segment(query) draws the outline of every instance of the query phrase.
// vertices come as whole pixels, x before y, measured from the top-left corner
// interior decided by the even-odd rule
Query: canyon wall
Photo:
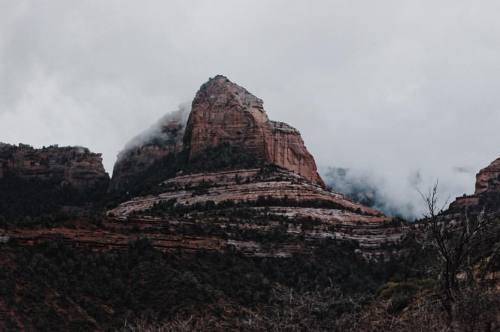
[[[43,182],[49,182],[63,186],[69,186],[80,191],[105,190],[109,181],[109,177],[103,167],[101,154],[93,153],[86,148],[80,147],[64,147],[52,146],[36,149],[28,145],[20,144],[17,146],[5,144],[0,144],[0,181],[13,177],[24,180],[35,180]]]

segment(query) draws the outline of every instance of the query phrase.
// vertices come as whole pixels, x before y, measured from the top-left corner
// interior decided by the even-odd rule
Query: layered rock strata
[[[159,227],[165,230],[153,236],[160,244],[175,247],[174,242],[188,250],[236,250],[251,256],[287,257],[295,253],[312,252],[321,242],[330,240],[355,241],[359,244],[360,252],[367,257],[383,259],[398,253],[397,246],[403,235],[403,228],[378,211],[350,201],[342,195],[330,192],[298,175],[283,169],[271,168],[249,169],[182,175],[162,182],[162,194],[138,197],[123,203],[108,212],[109,218],[117,224],[132,225],[148,229],[154,234]]]
[[[15,178],[29,181],[34,180],[41,182],[47,182],[59,186],[68,186],[78,191],[84,192],[96,190],[105,191],[109,181],[109,177],[103,166],[101,154],[93,153],[86,148],[80,147],[64,147],[52,146],[36,149],[28,145],[20,144],[18,146],[6,144],[0,144],[0,181]]]
[[[341,195],[327,190],[317,171],[314,159],[306,148],[299,132],[288,124],[269,120],[261,100],[223,76],[216,76],[201,86],[193,101],[189,117],[185,123],[174,117],[164,121],[162,126],[170,139],[162,142],[147,141],[123,152],[115,168],[112,186],[120,187],[135,179],[154,185],[126,200],[107,213],[113,227],[123,228],[135,226],[149,231],[148,236],[166,248],[181,248],[185,250],[237,250],[251,256],[289,256],[296,252],[310,253],[324,241],[356,241],[362,253],[370,257],[386,257],[397,251],[396,247],[403,235],[402,227],[378,211],[353,202]],[[171,134],[168,128],[176,128]]]

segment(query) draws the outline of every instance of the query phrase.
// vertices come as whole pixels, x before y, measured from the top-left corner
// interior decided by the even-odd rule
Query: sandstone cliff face
[[[62,147],[52,146],[39,149],[35,149],[30,146],[21,144],[18,146],[3,144],[0,147],[0,181],[9,177],[13,177],[25,180],[34,180],[45,181],[63,186],[69,186],[79,191],[100,190],[104,192],[108,184],[109,176],[105,171],[102,162],[101,154],[91,153],[88,149],[80,147]]]
[[[267,157],[270,163],[277,165],[294,172],[302,176],[312,182],[320,185],[324,187],[324,183],[318,173],[314,159],[306,148],[299,131],[283,122],[279,122],[271,121],[271,139],[266,140]]]
[[[450,210],[462,209],[466,208],[471,209],[480,209],[485,208],[489,210],[495,209],[496,210],[500,210],[500,158],[494,161],[488,166],[480,170],[476,177],[475,193],[472,195],[466,195],[457,198],[454,202],[450,204]]]
[[[500,157],[494,161],[487,167],[483,169],[477,174],[476,178],[475,195],[480,194],[484,192],[500,192]]]
[[[359,251],[366,256],[379,258],[396,253],[398,244],[403,235],[402,227],[380,212],[348,200],[342,195],[326,190],[316,168],[314,158],[307,150],[299,132],[287,124],[269,120],[263,108],[263,101],[221,75],[202,85],[190,108],[165,117],[149,130],[132,140],[120,154],[114,169],[111,190],[123,191],[118,197],[124,202],[108,212],[107,225],[109,231],[104,240],[95,238],[92,230],[85,234],[69,231],[65,235],[92,246],[101,245],[106,248],[125,247],[130,239],[131,229],[137,227],[160,248],[167,250],[237,250],[249,256],[289,257],[294,253],[312,253],[326,240],[354,240],[360,244]],[[17,147],[7,146],[0,155],[0,178],[11,175],[20,177],[53,180],[78,187],[89,187],[107,179],[100,156],[82,148],[47,148],[39,150],[23,146]],[[27,243],[48,234],[32,234],[24,239]],[[212,159],[222,159],[225,163],[212,163]],[[217,150],[229,146],[237,149]],[[140,189],[127,192],[129,188]]]
[[[189,158],[194,158],[208,148],[225,143],[242,147],[263,162],[276,165],[297,173],[311,182],[325,186],[318,173],[314,159],[306,148],[298,131],[284,123],[270,121],[263,107],[263,101],[251,94],[245,89],[230,81],[225,77],[220,75],[211,79],[201,87],[193,101],[192,109],[187,126],[184,143],[189,152]]]
[[[117,162],[114,164],[113,175],[109,189],[111,192],[125,190],[135,181],[142,176],[144,172],[156,162],[172,154],[177,154],[183,150],[183,140],[185,128],[185,119],[186,111],[183,109],[166,116],[160,120],[153,130],[149,130],[146,134],[140,135],[133,139],[118,156]]]
[[[131,194],[132,197],[107,213],[112,224],[127,227],[147,228],[156,245],[167,250],[237,250],[249,256],[287,257],[295,253],[312,253],[316,247],[326,239],[358,241],[362,255],[380,258],[397,252],[396,247],[403,235],[402,227],[378,211],[353,202],[341,195],[327,190],[317,172],[315,161],[306,148],[299,132],[285,123],[270,121],[264,109],[262,100],[222,76],[216,76],[203,85],[195,96],[185,128],[177,121],[164,122],[165,127],[180,126],[168,142],[161,142],[141,144],[124,152],[115,168],[113,179],[119,185],[138,175],[142,182],[147,180],[139,174],[162,158],[174,155],[181,159],[162,180],[155,176],[154,188]],[[230,167],[213,167],[211,157],[230,160],[227,150],[217,151],[214,147],[237,147],[235,154],[237,160],[252,156],[250,166],[229,162]],[[171,164],[179,161],[166,158]],[[171,167],[163,162],[160,167]]]
[[[186,159],[183,164],[187,165],[209,149],[225,145],[237,147],[263,164],[273,164],[293,172],[316,184],[324,187],[324,183],[318,173],[314,159],[306,148],[299,132],[287,124],[269,120],[263,106],[263,101],[251,94],[245,89],[233,83],[223,76],[217,76],[201,86],[194,99],[190,109],[186,107],[161,119],[153,128],[133,139],[119,155],[114,168],[109,192],[128,192],[145,176],[149,168],[171,155],[178,155],[180,159]]]
[[[194,158],[208,148],[226,143],[233,145],[238,145],[262,159],[266,157],[264,126],[268,123],[268,119],[263,109],[263,102],[243,88],[232,83],[223,76],[217,76],[203,85],[194,98],[184,141],[186,146],[189,150],[190,159]]]

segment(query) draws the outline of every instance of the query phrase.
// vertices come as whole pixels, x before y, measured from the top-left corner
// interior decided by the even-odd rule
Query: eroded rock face
[[[500,157],[494,161],[487,167],[483,169],[476,175],[476,179],[475,194],[480,194],[484,192],[500,192]]]
[[[355,241],[359,244],[359,252],[369,258],[384,259],[398,252],[398,245],[404,234],[403,228],[379,211],[348,200],[342,195],[328,191],[289,171],[271,166],[266,168],[244,169],[182,175],[163,181],[161,193],[133,198],[108,211],[109,218],[118,224],[147,227],[151,233],[156,228],[161,228],[154,240],[166,250],[236,250],[250,256],[288,257],[295,253],[312,253],[324,240]]]
[[[157,244],[164,246],[166,250],[237,250],[252,256],[288,257],[294,253],[312,253],[315,248],[326,240],[353,240],[359,243],[361,253],[368,257],[386,257],[396,252],[396,248],[403,235],[403,229],[379,211],[353,202],[339,194],[326,190],[316,168],[314,158],[307,150],[299,132],[288,124],[268,120],[262,100],[222,76],[217,76],[203,85],[194,98],[181,146],[177,135],[174,150],[168,150],[168,144],[158,148],[167,154],[182,149],[183,163],[179,171],[157,183],[155,188],[133,196],[107,213],[115,224],[147,226],[151,231],[157,227],[163,228]],[[250,154],[259,161],[250,166],[222,167],[209,167],[212,148],[230,146]],[[224,151],[213,158],[229,159]],[[195,167],[201,158],[204,163],[201,168]]]
[[[263,101],[223,76],[218,75],[202,85],[192,103],[192,107],[182,107],[179,111],[167,115],[151,128],[131,141],[119,155],[114,168],[109,192],[125,192],[132,191],[152,166],[170,156],[175,155],[184,160],[182,164],[187,165],[208,150],[226,145],[236,147],[255,158],[261,164],[273,164],[291,171],[320,186],[325,186],[318,173],[314,159],[306,148],[299,132],[291,126],[281,122],[270,121],[263,107]]]
[[[456,199],[450,206],[450,210],[462,209],[466,208],[470,210],[476,210],[484,208],[488,210],[500,210],[500,158],[494,161],[488,166],[480,170],[476,177],[475,193],[472,195],[465,195]]]
[[[86,148],[80,147],[63,147],[53,146],[36,149],[30,146],[21,144],[18,146],[3,144],[0,147],[0,181],[13,177],[24,180],[35,180],[49,182],[63,186],[69,186],[76,190],[84,192],[96,190],[105,192],[109,181],[109,177],[103,167],[101,154],[93,153]]]
[[[189,114],[185,109],[161,119],[155,126],[131,141],[120,155],[114,169],[111,190],[136,189],[116,196],[123,202],[107,213],[110,227],[116,228],[116,233],[110,232],[99,247],[127,246],[131,226],[144,227],[144,235],[154,240],[154,244],[166,250],[238,250],[250,256],[288,257],[296,253],[312,253],[326,241],[357,241],[362,254],[368,257],[387,257],[397,252],[397,246],[403,235],[401,227],[378,211],[353,202],[341,195],[327,190],[317,172],[315,161],[306,148],[299,132],[285,123],[270,121],[263,108],[262,100],[222,76],[217,76],[202,86],[194,100]],[[87,149],[65,148],[51,148],[39,150],[17,147],[1,162],[2,178],[6,173],[27,177],[47,178],[60,177],[62,181],[76,185],[91,184],[105,174],[99,155],[91,154]],[[90,235],[72,233],[78,241],[94,246],[98,241]],[[212,160],[224,161],[221,165]]]
[[[191,113],[188,122],[184,142],[189,151],[190,160],[208,148],[226,143],[241,146],[261,158],[265,158],[265,138],[264,127],[269,121],[263,109],[263,102],[243,88],[232,83],[223,76],[217,76],[203,85],[197,93],[193,101]]]
[[[271,121],[271,139],[266,139],[267,157],[269,162],[282,167],[300,175],[312,182],[320,185],[324,187],[324,183],[317,171],[315,160],[306,148],[299,131],[283,122],[279,122]]]
[[[183,149],[183,140],[187,115],[189,114],[189,110],[182,107],[179,111],[169,114],[163,118],[154,126],[144,133],[136,137],[128,143],[124,150],[118,156],[117,161],[114,166],[112,180],[110,186],[110,191],[113,192],[125,190],[141,177],[146,170],[156,162],[172,154],[180,153]]]
[[[263,162],[276,165],[297,173],[313,183],[324,185],[318,173],[314,159],[305,146],[299,132],[285,123],[270,121],[263,107],[263,101],[250,93],[245,89],[230,81],[225,76],[216,76],[203,85],[197,93],[192,105],[192,111],[189,118],[184,139],[184,143],[189,152],[189,158],[194,158],[208,148],[226,143],[232,145],[240,146]]]

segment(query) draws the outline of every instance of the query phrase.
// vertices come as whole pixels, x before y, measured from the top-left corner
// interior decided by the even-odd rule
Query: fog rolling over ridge
[[[392,174],[375,169],[361,168],[323,167],[319,170],[327,185],[335,191],[342,193],[354,200],[368,206],[376,208],[391,216],[400,217],[410,220],[422,218],[426,208],[419,191],[425,194],[438,180],[440,204],[446,207],[458,195],[471,192],[475,179],[475,172],[465,167],[455,167],[446,172],[441,172],[442,178],[432,177],[437,173],[434,171],[416,170],[407,174]]]
[[[173,139],[172,134],[166,127],[172,121],[176,122],[184,129],[188,120],[191,109],[190,103],[181,103],[177,110],[172,112],[168,112],[147,129],[138,134],[125,144],[125,147],[120,152],[117,157],[118,161],[129,152],[147,145],[164,145]]]
[[[300,131],[307,147],[321,167],[345,167],[368,176],[379,188],[377,197],[387,198],[407,214],[419,214],[420,200],[412,182],[418,173],[422,191],[439,178],[444,197],[474,192],[474,174],[500,155],[500,95],[497,90],[500,85],[500,19],[500,2],[489,0],[473,3],[448,0],[404,2],[400,1],[365,2],[318,0],[314,4],[304,1],[239,1],[237,6],[230,0],[211,1],[123,2],[118,8],[113,1],[1,1],[0,20],[0,141],[13,144],[24,143],[39,147],[53,144],[85,146],[103,154],[105,167],[110,174],[117,156],[126,142],[184,101],[191,101],[201,83],[218,74],[223,74],[263,99],[269,118],[285,121]]]

